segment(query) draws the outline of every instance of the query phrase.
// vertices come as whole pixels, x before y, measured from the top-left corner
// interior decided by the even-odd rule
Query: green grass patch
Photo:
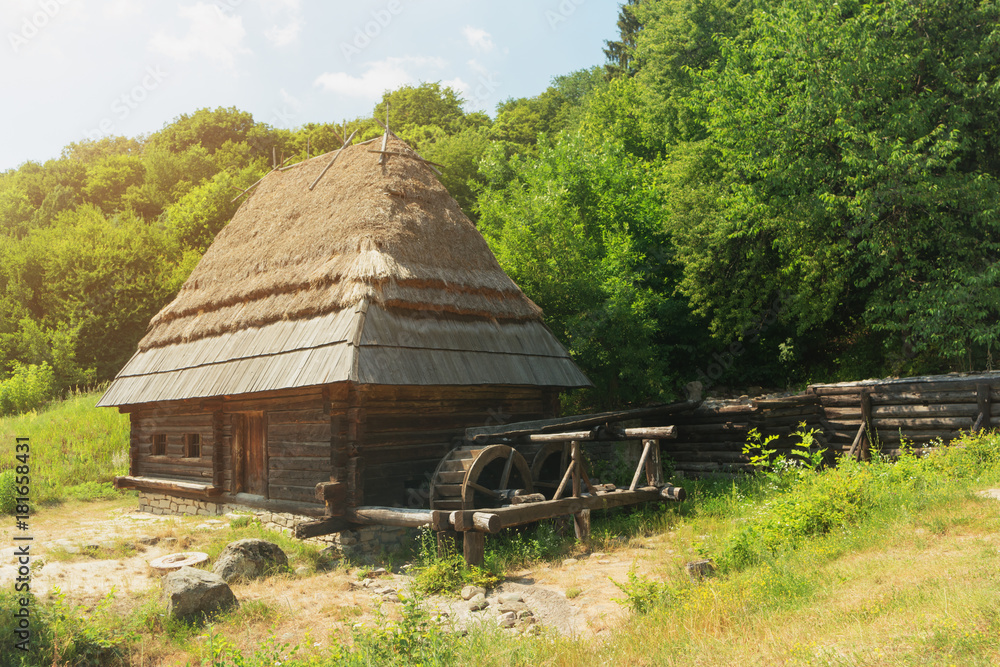
[[[110,486],[114,476],[128,474],[129,418],[113,409],[95,407],[101,392],[75,393],[65,400],[53,402],[42,412],[33,411],[13,417],[0,418],[0,513],[10,513],[9,493],[11,473],[19,463],[15,458],[14,445],[16,437],[28,437],[30,444],[30,492],[34,502],[48,504],[72,499],[87,500],[117,497],[121,494]]]

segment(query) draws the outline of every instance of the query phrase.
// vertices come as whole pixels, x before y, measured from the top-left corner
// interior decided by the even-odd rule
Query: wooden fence
[[[803,422],[806,429],[815,430],[816,443],[826,448],[831,457],[846,454],[867,459],[875,449],[889,456],[898,455],[903,437],[919,452],[939,440],[947,442],[964,432],[1000,427],[1000,410],[990,407],[1000,400],[1000,371],[976,374],[957,374],[812,385],[799,395],[707,401],[693,411],[662,418],[646,419],[643,424],[655,426],[671,423],[678,425],[678,438],[664,447],[664,455],[673,460],[676,470],[691,474],[744,472],[750,470],[749,457],[742,452],[749,431],[755,428],[764,436],[779,436],[770,446],[787,455],[798,440],[792,435]]]

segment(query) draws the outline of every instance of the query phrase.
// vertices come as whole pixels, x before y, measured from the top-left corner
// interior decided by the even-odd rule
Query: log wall
[[[976,427],[983,429],[1000,428],[1000,409],[993,405],[1000,402],[1000,372],[961,374],[811,385],[801,394],[771,398],[707,401],[694,411],[660,420],[646,420],[647,425],[677,424],[679,435],[675,441],[663,441],[664,454],[673,460],[676,470],[692,474],[750,471],[749,459],[742,451],[750,429],[756,428],[764,436],[780,436],[769,446],[789,455],[791,445],[799,441],[791,435],[803,421],[807,430],[816,430],[816,441],[833,456],[849,453],[859,456],[877,450],[888,456],[898,456],[903,437],[917,450],[929,446],[938,439],[947,442]],[[859,428],[864,421],[868,426],[859,442]]]
[[[558,415],[558,392],[537,387],[493,386],[445,387],[361,385],[355,388],[358,408],[352,418],[357,421],[357,431],[352,441],[364,463],[363,480],[364,488],[362,504],[372,505],[428,507],[430,477],[440,461],[463,435],[467,427],[547,418]]]
[[[467,427],[553,417],[558,413],[558,392],[536,387],[491,386],[449,387],[357,385],[350,383],[241,396],[142,405],[131,409],[131,476],[203,484],[230,499],[241,490],[236,483],[239,452],[233,449],[240,419],[247,415],[263,416],[265,427],[266,500],[323,505],[316,497],[316,484],[332,482],[342,486],[329,504],[335,512],[355,505],[427,506],[429,476]],[[196,433],[201,437],[201,453],[197,459],[183,457],[183,436]],[[167,435],[167,450],[164,456],[152,456],[153,437],[158,433]]]

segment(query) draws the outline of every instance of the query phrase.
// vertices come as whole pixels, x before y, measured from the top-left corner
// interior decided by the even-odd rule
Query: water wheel
[[[564,475],[571,459],[571,447],[569,442],[550,442],[543,445],[538,451],[533,459],[531,466],[532,482],[536,493],[542,493],[548,499],[552,499]]]
[[[468,510],[498,507],[507,504],[514,490],[522,490],[526,494],[533,490],[531,471],[524,457],[510,446],[504,445],[484,446],[465,446],[456,448],[441,460],[432,478],[430,486],[430,505],[432,509],[451,510]]]

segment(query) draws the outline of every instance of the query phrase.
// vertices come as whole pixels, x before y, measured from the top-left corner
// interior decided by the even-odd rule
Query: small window
[[[152,448],[151,452],[153,456],[165,456],[166,452],[167,438],[166,434],[154,434],[152,438]]]
[[[198,458],[201,456],[200,445],[200,434],[187,434],[184,438],[184,456],[187,458]]]

